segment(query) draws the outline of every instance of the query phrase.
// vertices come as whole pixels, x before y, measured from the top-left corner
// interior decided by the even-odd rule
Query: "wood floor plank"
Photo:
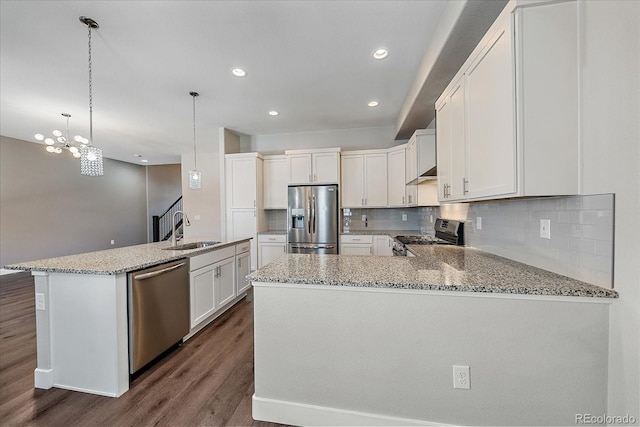
[[[251,414],[251,398],[253,394],[253,307],[251,294],[206,328],[131,381],[129,391],[118,399],[53,388],[49,390],[34,389],[33,372],[36,366],[36,353],[34,287],[33,279],[29,272],[0,276],[0,426],[28,426],[33,425],[56,426],[234,426],[271,427],[279,425],[252,420]]]

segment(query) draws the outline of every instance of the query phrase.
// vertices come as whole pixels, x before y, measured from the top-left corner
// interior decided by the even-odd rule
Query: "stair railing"
[[[175,212],[182,210],[182,195],[161,215],[152,217],[153,225],[153,242],[157,242],[161,240],[168,240],[175,231],[179,230],[182,225],[182,217],[176,224],[176,230],[172,230],[172,219]]]

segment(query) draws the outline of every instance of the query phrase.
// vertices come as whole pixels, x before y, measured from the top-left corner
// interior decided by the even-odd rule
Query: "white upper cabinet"
[[[257,174],[258,170],[257,162],[262,163],[262,159],[255,153],[247,153],[249,154],[237,155],[235,154],[226,156],[227,205],[227,209],[253,209],[257,207],[258,185],[262,183],[262,175],[259,183]]]
[[[446,202],[502,198],[506,197],[579,194],[578,90],[579,86],[577,60],[578,56],[577,5],[575,1],[558,3],[509,3],[436,103],[438,156],[438,193],[440,201]]]
[[[418,129],[413,134],[407,143],[405,161],[405,184],[417,184],[427,179],[434,179],[435,175],[436,161],[435,130],[431,129]]]
[[[284,155],[276,155],[272,156],[264,156],[264,167],[263,172],[264,178],[263,182],[264,190],[264,209],[287,209],[288,203],[287,197],[288,197],[287,191],[288,181],[287,157]]]
[[[387,173],[388,183],[387,187],[388,195],[388,207],[401,207],[406,206],[405,161],[405,152],[406,146],[403,145],[389,149],[387,160]]]
[[[340,180],[340,149],[335,149],[313,150],[289,150],[285,151],[288,164],[288,184],[338,184]]]
[[[341,187],[342,207],[346,208],[367,207],[387,207],[387,150],[366,150],[368,151],[348,152],[343,153],[342,158],[342,183]]]

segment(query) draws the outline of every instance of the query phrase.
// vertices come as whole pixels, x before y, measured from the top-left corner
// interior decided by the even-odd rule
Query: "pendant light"
[[[91,41],[92,29],[100,28],[98,23],[89,17],[80,16],[79,20],[88,27],[88,64],[89,86],[89,145],[81,147],[80,152],[81,174],[88,176],[101,176],[104,174],[103,167],[103,158],[101,149],[93,146],[93,121],[92,117],[93,111],[92,82],[92,45]]]
[[[196,105],[195,100],[199,93],[192,91],[188,93],[192,96],[193,102],[193,139],[194,161],[194,169],[188,171],[189,177],[189,189],[200,189],[202,184],[202,179],[201,172],[197,170],[197,163],[196,140]]]

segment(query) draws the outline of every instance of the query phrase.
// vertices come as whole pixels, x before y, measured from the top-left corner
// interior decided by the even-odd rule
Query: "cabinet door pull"
[[[256,200],[254,200],[253,203],[254,207],[256,207]]]
[[[467,194],[468,192],[467,186],[469,182],[468,180],[463,177],[462,179],[463,183],[463,194]]]
[[[402,204],[405,204],[405,196],[402,196]]]

